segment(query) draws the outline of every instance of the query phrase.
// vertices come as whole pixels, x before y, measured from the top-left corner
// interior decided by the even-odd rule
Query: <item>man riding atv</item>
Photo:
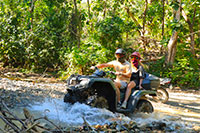
[[[158,79],[152,79],[156,82],[151,83],[149,79],[143,80],[142,85],[143,89],[137,89],[137,87],[133,88],[133,84],[129,83],[131,78],[131,65],[125,58],[126,54],[123,49],[117,49],[115,53],[116,60],[106,63],[90,67],[96,71],[91,75],[86,75],[72,74],[67,80],[67,93],[64,97],[64,102],[75,104],[73,103],[77,102],[84,103],[96,107],[105,108],[113,112],[118,112],[126,114],[129,114],[137,112],[152,113],[154,109],[151,103],[145,95],[156,95],[156,91],[147,89],[153,87],[158,88],[160,83]],[[128,98],[125,108],[121,108],[121,103],[125,98],[125,92],[128,90],[132,91],[127,98]],[[105,77],[107,73],[117,74],[115,82],[113,80]],[[106,72],[97,68],[103,68],[105,67],[110,67],[114,68],[116,72],[108,71]]]
[[[110,62],[97,65],[95,67],[93,66],[90,68],[93,69],[96,67],[99,68],[110,67],[115,69],[116,80],[114,82],[115,88],[116,86],[117,103],[118,103],[117,105],[118,109],[121,105],[120,96],[120,89],[125,89],[127,87],[128,90],[131,90],[132,88],[132,85],[127,86],[130,81],[131,73],[131,65],[126,59],[126,54],[125,50],[124,50],[120,48],[116,50],[115,55],[115,56],[117,60],[116,60]],[[131,88],[129,88],[130,86]]]
[[[92,75],[86,75],[72,74],[67,80],[67,92],[65,96],[64,97],[64,102],[73,104],[77,102],[84,103],[86,104],[94,107],[105,108],[113,112],[118,112],[126,114],[130,114],[138,112],[151,113],[153,112],[153,107],[150,101],[149,102],[146,96],[147,95],[152,94],[156,94],[156,91],[141,89],[143,90],[132,89],[132,92],[128,99],[127,103],[127,107],[125,109],[117,107],[117,98],[116,91],[117,89],[112,79],[108,78],[105,77],[107,73],[114,73],[115,72],[99,70],[96,66],[95,71]],[[125,92],[126,88],[122,89],[119,90],[121,90],[120,95],[120,99],[124,101]],[[145,82],[141,85],[144,85],[144,88],[151,88],[151,86],[150,82]],[[155,84],[158,85],[160,84]]]

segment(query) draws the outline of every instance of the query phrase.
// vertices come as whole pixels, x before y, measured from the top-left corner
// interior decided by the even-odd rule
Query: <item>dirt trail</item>
[[[193,93],[186,91],[172,91],[168,90],[169,94],[169,100],[167,103],[163,104],[164,103],[159,103],[153,102],[153,106],[155,107],[155,111],[160,112],[162,112],[168,115],[172,116],[176,116],[177,119],[180,119],[189,123],[193,123],[193,124],[197,125],[196,128],[200,129],[200,97],[199,93],[200,91],[193,92]]]

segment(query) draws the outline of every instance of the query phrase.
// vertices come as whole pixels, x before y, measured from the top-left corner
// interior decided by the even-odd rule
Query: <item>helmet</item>
[[[120,48],[116,50],[115,54],[121,54],[125,55],[126,54],[125,50],[124,50],[121,48]]]
[[[136,56],[141,59],[141,57],[139,53],[140,52],[134,52],[131,54],[131,58],[132,56]]]

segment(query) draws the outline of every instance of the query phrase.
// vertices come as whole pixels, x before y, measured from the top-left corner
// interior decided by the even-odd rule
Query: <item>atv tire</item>
[[[78,100],[74,97],[76,96],[71,96],[68,92],[64,97],[64,102],[75,104],[74,103]]]
[[[105,108],[108,109],[109,108],[108,101],[105,99],[107,98],[105,98],[101,96],[102,97],[98,97],[93,100],[91,104],[93,107],[101,108]]]
[[[154,109],[152,105],[149,101],[145,100],[139,100],[139,101],[136,108],[136,112],[138,113],[142,112],[143,113],[153,113]]]
[[[166,103],[167,102],[169,98],[169,94],[168,93],[165,89],[161,88],[158,88],[157,91],[157,96],[153,97],[155,101],[156,100],[157,102]]]

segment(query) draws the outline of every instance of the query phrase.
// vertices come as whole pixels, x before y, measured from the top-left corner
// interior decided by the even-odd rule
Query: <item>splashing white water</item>
[[[49,118],[52,119],[57,120],[68,125],[74,125],[74,126],[78,125],[82,125],[84,123],[83,116],[87,122],[91,125],[95,125],[98,124],[102,125],[106,123],[110,123],[110,120],[116,118],[116,117],[120,117],[121,119],[121,121],[125,121],[127,122],[131,120],[130,118],[118,113],[113,113],[105,109],[94,108],[84,104],[76,103],[73,105],[72,105],[68,103],[64,103],[62,99],[53,99],[51,100],[47,99],[41,104],[36,104],[31,107],[30,110],[34,111],[43,112],[43,115],[45,115]]]
[[[118,113],[114,113],[109,111],[105,109],[94,108],[84,104],[76,103],[73,105],[66,103],[63,102],[63,99],[47,99],[42,103],[36,104],[30,107],[30,110],[33,111],[39,112],[43,112],[42,115],[46,115],[47,117],[60,123],[64,123],[65,125],[72,126],[76,126],[83,125],[84,121],[83,116],[87,122],[91,125],[95,125],[98,124],[103,125],[107,123],[112,123],[110,122],[116,121],[122,123],[128,123],[132,120],[134,121],[140,126],[151,124],[154,122],[162,122],[166,124],[171,130],[176,130],[176,128],[186,129],[190,129],[192,127],[191,124],[185,123],[182,121],[180,117],[174,117],[166,115],[166,114],[155,112],[151,114],[134,114],[130,117],[128,117],[122,114]]]

